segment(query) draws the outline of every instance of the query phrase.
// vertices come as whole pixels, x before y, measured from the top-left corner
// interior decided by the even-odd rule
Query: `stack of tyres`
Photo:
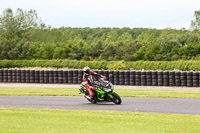
[[[193,72],[193,87],[199,87],[199,72]]]
[[[135,71],[130,71],[130,85],[135,85]]]
[[[49,70],[49,83],[54,83],[54,77],[53,70]]]
[[[39,70],[35,70],[35,83],[39,83],[40,81],[39,77],[40,75],[40,71]]]
[[[30,83],[30,70],[26,70],[25,75],[26,75],[26,79],[25,77],[26,80],[26,83]]]
[[[98,73],[99,74],[103,75],[104,74],[103,70],[99,70]]]
[[[63,72],[63,83],[68,83],[68,77],[67,79],[68,75],[68,72],[69,71],[65,70]]]
[[[110,70],[108,74],[109,74],[109,80],[113,85],[114,83],[114,71]]]
[[[174,71],[170,71],[169,74],[169,86],[175,86],[175,72]]]
[[[78,84],[81,84],[83,81],[83,70],[79,70],[78,73]]]
[[[44,70],[44,83],[49,83],[49,70]]]
[[[182,72],[175,72],[175,86],[181,86],[181,75],[180,77],[181,73]]]
[[[12,82],[12,70],[9,69],[8,72],[8,82]]]
[[[53,78],[54,82],[55,83],[59,83],[58,78],[58,70],[53,70],[53,74],[54,80]]]
[[[119,85],[124,85],[125,84],[125,80],[124,77],[125,79],[124,75],[124,71],[119,71]]]
[[[200,71],[199,73],[199,88],[200,86]]]
[[[187,87],[192,87],[193,85],[193,72],[187,72],[186,75],[187,83]]]
[[[135,77],[135,82],[137,86],[140,85],[141,85],[141,71],[136,71],[135,74],[136,74]]]
[[[186,77],[186,72],[181,72],[180,75],[181,82],[181,86],[187,86],[187,77],[186,79],[187,75]]]
[[[30,70],[30,83],[35,83],[35,70]]]
[[[22,70],[18,69],[16,71],[16,82],[19,83],[21,82],[21,71]]]
[[[78,84],[78,70],[73,70],[73,84]]]
[[[63,70],[58,70],[58,81],[61,85],[63,82]]]
[[[152,71],[146,71],[146,76],[147,82],[147,86],[152,86]]]
[[[12,82],[15,83],[16,81],[16,69],[12,69]]]
[[[143,71],[141,73],[141,84],[142,86],[146,86],[147,84],[147,80],[146,73],[147,72]]]
[[[163,81],[164,83],[163,78],[163,72],[162,71],[158,71],[157,73],[158,85],[159,86],[163,86]]]
[[[39,83],[44,83],[44,72],[45,71],[41,70],[39,72]]]
[[[68,82],[69,84],[73,84],[73,70],[68,70]]]
[[[158,86],[158,72],[156,71],[152,71],[152,86]]]
[[[8,71],[9,70],[5,69],[3,71],[3,82],[8,82]]]
[[[163,85],[165,86],[169,86],[169,71],[163,71]]]
[[[106,80],[109,80],[109,74],[107,70],[104,70],[103,73],[104,76],[106,76]]]
[[[3,71],[4,70],[0,69],[0,82],[3,82]]]
[[[114,72],[114,83],[115,85],[119,85],[119,71],[114,70],[113,74]]]
[[[130,85],[130,71],[125,71],[124,73],[125,81],[125,85]]]
[[[21,74],[20,75],[21,79],[21,83],[26,83],[26,70],[21,70]],[[17,69],[15,72],[15,76],[16,76],[16,73]],[[14,74],[14,72],[12,73]],[[16,80],[15,79],[15,81],[16,81]],[[14,76],[14,75],[13,75],[13,76]]]
[[[199,87],[200,85],[200,73],[198,72],[189,72],[191,71],[186,72],[182,71],[183,72],[171,71],[123,71],[109,70],[111,71],[105,70],[106,71],[100,70],[96,70],[93,72],[106,76],[108,80],[112,83],[116,85],[141,85],[146,86],[144,85],[151,86],[178,86]],[[81,70],[28,70],[4,69],[0,69],[0,82],[7,82],[28,83],[59,83],[80,84],[83,80],[83,71]],[[94,80],[98,80],[98,76],[93,76]]]

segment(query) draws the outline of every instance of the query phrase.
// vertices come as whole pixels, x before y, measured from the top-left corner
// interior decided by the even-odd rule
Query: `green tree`
[[[133,56],[135,60],[144,60],[144,56],[146,51],[146,47],[144,46],[142,46],[136,53],[135,52]]]
[[[200,30],[200,10],[196,11],[194,13],[194,20],[191,21],[191,29],[194,30]]]
[[[32,34],[32,30],[35,29],[40,28],[44,28],[45,26],[37,16],[37,14],[35,10],[31,10],[27,12],[22,10],[23,9],[17,9],[16,13],[12,13],[14,12],[9,8],[5,10],[4,11],[2,15],[0,15],[0,34],[1,34],[0,38],[1,42],[0,41],[1,52],[0,50],[1,59],[16,59],[24,57],[25,58],[24,56],[19,56],[22,51],[22,48],[27,46],[22,46],[27,44]],[[27,49],[28,48],[24,49],[27,50]]]

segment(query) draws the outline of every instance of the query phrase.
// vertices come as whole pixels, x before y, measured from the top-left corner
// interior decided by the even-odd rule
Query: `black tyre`
[[[163,75],[163,79],[169,79],[169,75]]]
[[[147,80],[148,79],[152,79],[152,75],[146,75]]]
[[[142,86],[146,86],[147,84],[148,83],[144,81],[144,83],[142,80],[141,84]]]
[[[120,96],[116,93],[114,93],[112,94],[113,98],[113,103],[118,104],[118,105],[121,104],[121,100]]]
[[[152,75],[152,72],[150,71],[146,71],[146,75]]]
[[[141,82],[137,82],[136,80],[135,85],[140,86],[141,84]]]
[[[181,79],[180,76],[175,76],[175,80],[180,80]]]
[[[180,76],[181,81],[182,80],[186,80],[186,76]]]
[[[141,79],[146,79],[146,75],[141,75]]]
[[[130,85],[135,85],[135,82],[131,81],[133,82],[130,82]]]
[[[163,75],[158,75],[157,78],[159,79],[163,79]]]
[[[180,73],[182,72],[175,72],[175,76],[180,76],[181,74]]]
[[[152,82],[152,86],[158,86],[158,82]]]

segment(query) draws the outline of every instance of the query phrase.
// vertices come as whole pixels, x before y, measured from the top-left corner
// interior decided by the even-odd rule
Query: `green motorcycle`
[[[86,86],[84,82],[83,81],[80,85],[81,88],[79,89],[80,93],[78,94],[84,93],[85,95],[84,97],[90,102],[96,104],[98,102],[112,102],[116,104],[121,104],[122,101],[119,95],[113,91],[114,89],[113,84],[111,82],[107,81],[103,78],[99,78],[98,81],[96,81],[94,85],[95,89],[94,91],[93,89],[94,96],[95,97],[91,99],[89,95],[89,93],[86,88]]]

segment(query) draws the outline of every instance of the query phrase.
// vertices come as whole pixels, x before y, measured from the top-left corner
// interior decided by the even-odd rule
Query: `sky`
[[[55,28],[63,27],[89,27],[93,28],[100,27],[117,27],[121,28],[125,27],[134,28],[150,28],[163,29],[168,28],[179,29],[184,28],[189,29],[191,22],[194,18],[194,11],[200,10],[200,0],[0,0],[0,14],[2,14],[5,9],[10,8],[16,13],[17,8],[21,8],[25,11],[29,11],[30,9],[34,9],[45,24],[51,26]]]

